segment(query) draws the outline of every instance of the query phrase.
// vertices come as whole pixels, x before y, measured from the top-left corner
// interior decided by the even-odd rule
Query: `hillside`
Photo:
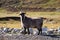
[[[0,7],[6,8],[6,9],[10,10],[14,9],[16,11],[20,10],[21,8],[24,9],[24,8],[27,9],[27,7],[29,11],[30,10],[33,8],[35,8],[34,11],[37,7],[38,9],[45,8],[60,8],[60,0],[0,0]],[[31,9],[29,9],[29,8],[30,8]]]
[[[19,5],[17,6],[28,7],[32,7],[30,8],[38,7],[36,8],[43,7],[60,7],[60,0],[0,0],[0,7],[3,6],[7,6],[5,7],[10,6],[16,6]]]

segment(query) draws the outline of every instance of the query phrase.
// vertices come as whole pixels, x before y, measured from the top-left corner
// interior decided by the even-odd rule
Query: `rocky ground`
[[[37,35],[36,31],[37,32],[38,31],[34,29],[33,32],[34,30],[33,34],[28,34],[30,35],[26,34],[25,35],[20,32],[23,31],[19,29],[15,29],[11,30],[13,29],[4,28],[2,29],[4,30],[0,29],[0,40],[60,40],[60,35],[56,36],[58,35],[49,35],[51,34],[48,35],[44,34],[46,35],[42,34],[43,35]],[[32,31],[32,30],[33,29],[29,30]],[[12,31],[12,32],[11,33],[11,31]]]
[[[29,35],[17,34],[0,34],[0,40],[60,40],[60,37],[54,36],[49,36],[37,35]]]

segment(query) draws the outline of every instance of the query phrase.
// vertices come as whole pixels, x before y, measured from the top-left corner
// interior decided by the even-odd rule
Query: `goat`
[[[27,13],[20,13],[21,22],[22,26],[24,29],[23,33],[24,32],[25,35],[27,33],[26,30],[27,29],[29,35],[30,33],[29,28],[37,28],[38,30],[38,35],[43,33],[42,32],[43,19],[47,19],[42,17],[35,19],[30,18],[24,15]]]

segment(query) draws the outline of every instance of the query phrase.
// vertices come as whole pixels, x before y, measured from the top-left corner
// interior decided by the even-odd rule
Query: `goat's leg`
[[[24,27],[24,29],[23,33],[26,34],[27,32],[26,31],[26,27]]]
[[[38,28],[38,36],[40,34],[40,30]]]
[[[42,29],[40,28],[38,28],[38,35],[41,34],[42,34]]]
[[[40,28],[40,34],[42,34],[42,28]]]
[[[27,28],[28,34],[30,34],[29,28]]]

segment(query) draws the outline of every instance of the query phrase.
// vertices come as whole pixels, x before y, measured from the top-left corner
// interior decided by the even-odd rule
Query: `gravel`
[[[25,34],[27,35],[19,34],[1,34],[0,36],[0,40],[60,40],[60,37],[53,37],[49,36],[37,35],[31,35]]]

